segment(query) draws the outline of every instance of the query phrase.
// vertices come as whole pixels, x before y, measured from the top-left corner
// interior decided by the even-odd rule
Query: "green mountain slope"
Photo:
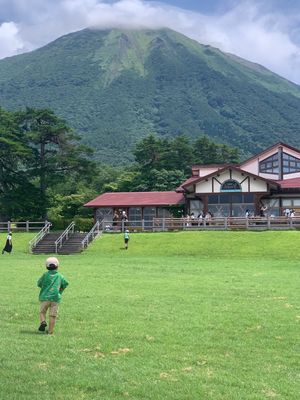
[[[137,140],[150,133],[171,137],[180,134],[186,134],[193,138],[205,134],[215,140],[239,147],[248,155],[255,152],[276,141],[283,140],[295,146],[300,146],[300,88],[260,66],[208,46],[204,46],[170,29],[129,31],[123,30],[107,30],[103,31],[86,29],[62,37],[44,47],[30,53],[0,60],[0,107],[12,110],[26,106],[51,108],[81,134],[84,142],[95,147],[97,159],[114,164],[131,160],[130,150]]]

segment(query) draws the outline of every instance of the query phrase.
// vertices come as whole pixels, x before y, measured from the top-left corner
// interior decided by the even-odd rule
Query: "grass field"
[[[106,234],[96,240],[87,251],[80,255],[60,256],[61,271],[71,282],[64,294],[54,336],[38,333],[38,289],[35,283],[45,269],[44,264],[45,256],[34,256],[27,253],[27,244],[33,234],[13,234],[14,252],[0,257],[1,330],[0,353],[0,399],[19,400],[25,399],[62,400],[96,399],[173,400],[246,400],[262,399],[299,400],[300,396],[300,290],[300,232],[193,232],[140,234],[131,234],[128,252],[124,250],[122,236]],[[4,244],[6,235],[0,234],[0,241]]]

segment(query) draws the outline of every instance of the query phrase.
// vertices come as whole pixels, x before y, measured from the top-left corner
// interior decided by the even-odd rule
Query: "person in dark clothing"
[[[5,251],[6,252],[10,254],[12,250],[12,232],[9,232],[8,237],[7,235],[6,243],[2,251],[2,253],[3,255]]]

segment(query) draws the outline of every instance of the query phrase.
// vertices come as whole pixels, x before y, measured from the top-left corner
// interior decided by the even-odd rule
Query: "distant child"
[[[129,230],[125,230],[124,236],[125,248],[127,251],[128,247],[128,243],[130,238],[129,235]]]
[[[39,331],[44,332],[47,326],[46,319],[46,314],[49,308],[49,325],[48,334],[52,334],[54,329],[55,324],[62,293],[69,283],[57,270],[59,266],[59,262],[57,258],[53,257],[49,257],[46,261],[46,267],[48,271],[44,273],[38,281],[37,286],[41,288],[39,296],[40,306],[40,325],[38,329]]]

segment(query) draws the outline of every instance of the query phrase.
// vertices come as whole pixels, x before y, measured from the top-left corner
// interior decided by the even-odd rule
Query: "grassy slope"
[[[234,233],[230,232],[184,232],[157,234],[131,234],[129,251],[123,250],[122,235],[106,235],[100,238],[81,256],[61,256],[61,270],[70,281],[70,288],[65,292],[55,336],[50,337],[36,333],[38,312],[36,280],[42,272],[45,257],[25,254],[30,234],[14,234],[14,254],[0,257],[1,326],[0,359],[1,367],[0,398],[8,399],[45,399],[122,399],[189,400],[194,399],[233,400],[246,400],[275,398],[297,400],[299,395],[299,347],[298,336],[300,319],[299,292],[299,232]],[[1,234],[0,239],[4,243],[5,235]]]
[[[204,46],[168,29],[155,31],[145,30],[137,31],[97,31],[85,30],[67,35],[34,52],[0,60],[0,106],[14,109],[27,105],[37,107],[49,107],[65,118],[83,137],[85,142],[96,148],[98,158],[114,164],[115,160],[128,161],[132,157],[128,151],[141,137],[154,132],[164,136],[172,136],[184,133],[192,137],[206,134],[221,142],[229,143],[253,153],[278,140],[284,140],[299,146],[300,114],[300,88],[261,67],[208,46]]]

